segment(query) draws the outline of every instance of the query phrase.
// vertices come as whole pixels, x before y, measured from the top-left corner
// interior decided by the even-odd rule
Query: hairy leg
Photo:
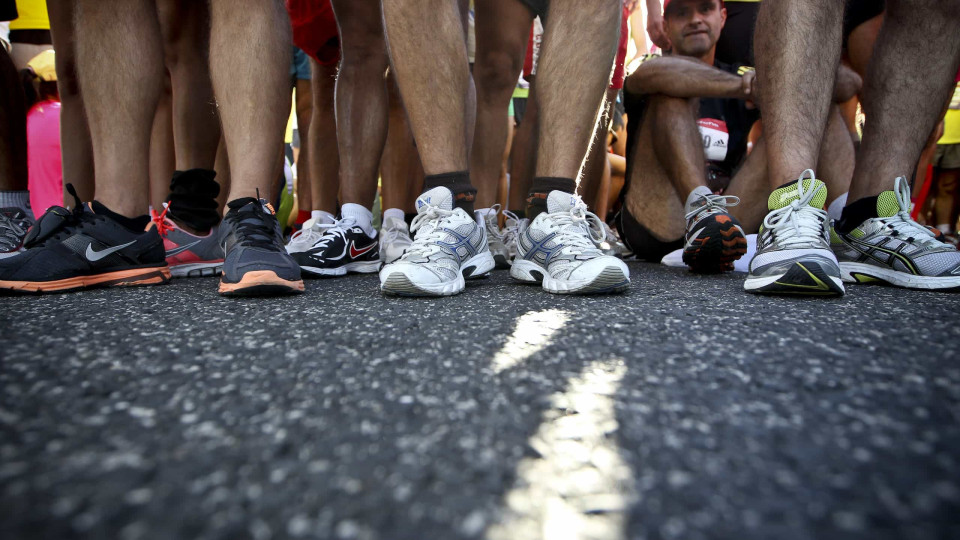
[[[827,206],[838,197],[849,191],[855,164],[855,154],[853,142],[850,136],[839,105],[833,105],[830,110],[816,169],[818,176],[827,186],[827,200]]]
[[[398,208],[408,213],[415,212],[415,200],[422,190],[422,178],[423,174],[415,144],[394,78],[391,75],[388,79],[389,97],[389,116],[387,140],[380,165],[382,182],[381,191],[383,209]]]
[[[496,201],[498,179],[500,178],[503,150],[507,136],[508,126],[504,120],[510,100],[523,64],[523,58],[533,17],[527,6],[516,0],[489,0],[475,4],[476,59],[473,72],[477,96],[476,129],[471,155],[471,178],[478,190],[476,206],[485,208],[493,205]]]
[[[530,87],[524,115],[516,134],[511,149],[511,166],[510,170],[511,180],[508,201],[508,209],[515,211],[523,211],[527,204],[527,198],[530,191],[536,166],[536,149],[538,145],[539,133],[539,108],[536,96],[536,82],[532,81]]]
[[[162,205],[170,191],[170,183],[176,167],[176,159],[171,79],[169,73],[165,73],[162,88],[153,120],[151,132],[149,162],[149,189],[150,195],[149,202],[156,211],[162,211]]]
[[[312,206],[312,186],[309,163],[311,151],[311,147],[309,143],[312,114],[312,101],[313,97],[312,86],[312,80],[297,79],[295,86],[295,92],[296,98],[295,107],[297,118],[297,122],[300,139],[300,149],[296,161],[298,206],[300,210],[310,210]]]
[[[321,210],[335,215],[339,188],[339,161],[337,147],[337,133],[334,106],[337,65],[322,65],[311,57],[312,86],[312,111],[311,126],[305,146],[310,148],[310,158],[308,162],[311,191],[311,210]]]
[[[761,108],[764,114],[764,131],[768,141],[769,181],[773,189],[795,179],[806,169],[815,167],[831,101],[831,95],[840,55],[844,3],[836,0],[767,0],[761,4],[756,26],[755,51]]]
[[[610,76],[618,42],[617,38],[621,20],[620,0],[601,0],[587,5],[576,0],[552,0],[544,36],[544,42],[538,67],[541,132],[537,154],[536,176],[576,179],[581,168]]]
[[[284,126],[290,110],[289,74],[291,37],[289,19],[282,2],[275,0],[212,0],[211,5],[212,22],[210,56],[211,73],[215,92],[220,109],[223,131],[230,160],[231,184],[228,200],[253,196],[258,188],[262,195],[269,197],[278,177],[276,154],[283,145]]]
[[[0,98],[0,191],[22,191],[28,188],[26,134],[26,118],[25,101],[18,73],[8,53],[0,46]]]
[[[96,174],[96,199],[111,209],[129,217],[141,215],[147,210],[148,195],[150,131],[163,81],[163,63],[162,42],[156,9],[153,0],[79,0],[77,4],[76,46],[80,81],[89,122]]]
[[[960,3],[931,0],[892,0],[887,3],[887,15],[866,77],[863,104],[867,122],[849,197],[850,202],[890,189],[896,176],[911,176],[921,151],[938,119],[953,87],[960,57]]]
[[[745,233],[749,234],[757,233],[767,213],[767,200],[771,191],[767,178],[768,172],[768,163],[766,143],[766,137],[761,136],[733,178],[724,194],[739,197],[740,203],[736,206],[729,208],[730,213],[739,221]]]
[[[337,138],[340,157],[340,188],[343,203],[355,203],[370,209],[376,194],[379,165],[387,134],[388,96],[385,81],[385,72],[389,64],[378,2],[356,2],[352,0],[333,0],[333,6],[340,33],[342,56],[336,87]],[[424,96],[431,101],[438,92],[436,88]]]
[[[596,125],[594,133],[584,166],[583,174],[578,191],[590,208],[595,211],[603,197],[602,190],[605,176],[609,183],[609,164],[606,156],[607,152],[607,146],[608,128],[616,97],[616,90],[608,88],[603,104],[600,118]]]
[[[391,60],[426,174],[431,175],[467,170],[467,98],[470,79],[462,28],[457,3],[446,0],[383,0],[383,16]]]

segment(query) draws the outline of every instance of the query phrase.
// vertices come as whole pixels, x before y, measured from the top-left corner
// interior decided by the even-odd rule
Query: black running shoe
[[[148,285],[167,283],[170,277],[162,239],[152,227],[145,231],[151,222],[148,216],[130,219],[114,213],[96,201],[86,205],[81,203],[72,186],[68,184],[67,188],[77,201],[73,211],[58,206],[48,209],[29,230],[24,240],[24,251],[0,261],[0,290],[23,292],[61,292],[93,287]]]
[[[298,264],[284,250],[280,226],[271,206],[262,199],[250,198],[241,198],[228,203],[229,210],[225,216],[220,228],[220,243],[223,247],[225,255],[219,292],[224,295],[241,296],[270,295],[300,293],[305,291]]]
[[[739,198],[731,196],[711,195],[701,195],[697,205],[686,216],[687,223],[685,235],[685,243],[682,258],[692,271],[700,273],[713,273],[733,270],[734,262],[747,252],[747,244],[744,232],[738,221],[726,209],[739,203]]]
[[[369,237],[352,219],[342,219],[331,225],[320,225],[322,234],[311,247],[303,251],[292,251],[291,254],[300,266],[302,271],[315,276],[342,276],[349,272],[366,273],[373,273],[378,271],[380,264],[378,239]]]
[[[33,222],[31,218],[21,208],[0,208],[0,259],[15,255],[22,250],[23,241],[29,228]]]

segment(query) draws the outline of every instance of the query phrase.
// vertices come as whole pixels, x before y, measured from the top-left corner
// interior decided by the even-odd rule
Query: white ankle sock
[[[405,221],[405,214],[403,210],[396,208],[390,208],[382,212],[384,213],[382,215],[384,223],[388,219],[392,218],[397,219],[401,221]]]
[[[344,218],[351,218],[355,221],[357,226],[361,227],[370,238],[376,237],[376,232],[372,225],[372,212],[364,206],[353,203],[344,203],[341,208],[341,216]]]
[[[704,186],[699,186],[692,191],[685,202],[684,209],[685,213],[689,213],[692,209],[692,207],[695,203],[699,202],[701,196],[712,195],[713,193],[708,187]]]
[[[827,209],[829,217],[834,220],[840,220],[842,215],[842,209],[846,206],[848,195],[848,193],[843,193],[832,202],[829,204]]]
[[[942,233],[945,234],[950,234],[951,232],[951,226],[948,224],[940,224],[935,227]]]
[[[334,215],[328,212],[320,210],[311,210],[311,218],[315,220],[316,223],[325,224],[331,224],[335,222],[335,218]]]

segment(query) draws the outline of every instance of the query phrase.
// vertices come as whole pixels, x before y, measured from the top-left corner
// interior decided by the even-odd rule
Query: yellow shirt
[[[10,23],[10,30],[49,30],[50,28],[48,13],[45,0],[16,0],[19,17]]]
[[[944,119],[944,134],[938,142],[938,144],[960,144],[960,84],[958,84],[954,91],[949,108]]]

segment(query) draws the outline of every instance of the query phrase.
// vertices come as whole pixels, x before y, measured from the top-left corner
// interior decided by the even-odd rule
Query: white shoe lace
[[[492,240],[496,240],[505,244],[506,240],[505,231],[501,231],[499,227],[497,216],[501,211],[501,204],[496,204],[491,207],[492,212],[484,215],[485,226],[488,237],[488,242]]]
[[[294,246],[305,245],[312,246],[325,234],[328,229],[332,228],[335,224],[326,224],[315,222],[308,227],[303,227],[301,230],[294,232],[290,238],[289,245]]]
[[[410,243],[411,241],[410,235],[405,225],[403,226],[395,226],[391,225],[383,228],[381,237],[386,244],[393,243]],[[391,224],[395,221],[391,220]]]
[[[896,177],[894,191],[900,210],[896,215],[888,218],[880,218],[887,228],[891,230],[891,235],[913,243],[924,245],[947,245],[937,240],[934,233],[914,220],[910,215],[909,206],[911,198],[908,180],[904,177]]]
[[[689,221],[700,213],[705,212],[714,213],[725,212],[728,207],[737,206],[740,202],[739,197],[727,195],[699,195],[704,204],[693,209],[685,215],[686,220]]]
[[[505,217],[505,226],[503,230],[502,241],[503,239],[504,244],[509,246],[511,243],[515,242],[519,235],[521,224],[521,219],[514,213],[508,210],[502,212]]]
[[[558,242],[569,248],[575,253],[583,253],[587,251],[597,251],[597,245],[604,241],[606,236],[603,222],[594,214],[589,211],[577,195],[577,202],[569,212],[550,213],[547,222],[549,231],[558,231]]]
[[[414,255],[427,258],[441,250],[437,243],[445,238],[445,234],[440,228],[441,221],[448,218],[455,213],[451,210],[444,210],[435,206],[428,206],[426,210],[416,216],[411,223],[410,231],[415,233],[411,246],[406,249],[402,258],[407,260],[408,256]]]
[[[795,248],[808,246],[814,239],[828,241],[828,237],[824,225],[829,216],[826,211],[810,206],[810,203],[822,186],[804,191],[803,178],[809,174],[809,179],[813,180],[815,176],[811,169],[807,169],[801,175],[797,182],[799,197],[786,207],[769,212],[763,222],[764,228],[774,232],[776,242],[780,248]]]

